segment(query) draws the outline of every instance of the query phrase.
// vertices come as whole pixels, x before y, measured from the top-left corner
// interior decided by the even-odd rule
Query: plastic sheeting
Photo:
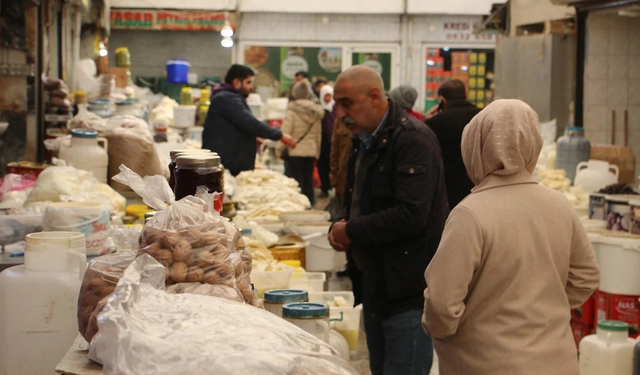
[[[219,375],[234,374],[355,374],[358,373],[327,344],[271,313],[251,306],[215,297],[190,294],[169,294],[164,291],[164,267],[148,255],[142,255],[127,269],[98,319],[99,331],[90,344],[89,358],[103,364],[104,375],[121,374],[153,375],[174,373],[184,375],[214,373]]]

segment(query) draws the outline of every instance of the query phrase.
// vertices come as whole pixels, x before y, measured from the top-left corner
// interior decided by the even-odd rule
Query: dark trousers
[[[288,171],[291,177],[295,179],[299,184],[304,195],[308,197],[311,203],[312,207],[315,205],[315,196],[313,184],[313,173],[315,161],[315,158],[311,157],[290,157],[288,161]]]
[[[330,140],[323,139],[321,143],[321,150],[320,157],[318,160],[318,170],[321,182],[321,188],[322,192],[327,192],[331,190],[330,175],[330,153],[331,145]]]
[[[390,317],[384,317],[370,310],[367,301],[367,293],[364,289],[363,313],[366,335],[370,358],[370,366],[372,375],[429,375],[433,360],[433,343],[431,338],[427,336],[422,327],[422,309],[409,310]]]

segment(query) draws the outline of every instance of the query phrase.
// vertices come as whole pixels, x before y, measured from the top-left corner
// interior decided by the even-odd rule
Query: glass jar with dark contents
[[[168,166],[170,173],[169,185],[172,190],[175,191],[175,177],[176,159],[179,154],[207,154],[212,152],[206,149],[205,149],[180,149],[176,150],[170,150],[170,161]]]
[[[199,186],[206,186],[209,193],[220,193],[214,203],[214,209],[221,214],[222,210],[223,188],[223,173],[220,167],[220,158],[218,155],[206,154],[190,154],[188,155],[180,155],[176,158],[175,179],[175,199],[179,200],[189,195],[195,195]]]

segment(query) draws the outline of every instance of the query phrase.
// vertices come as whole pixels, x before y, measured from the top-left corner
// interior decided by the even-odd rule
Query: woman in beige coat
[[[281,129],[283,133],[290,135],[299,142],[295,148],[289,149],[288,172],[300,185],[303,194],[308,197],[312,205],[315,205],[315,196],[313,184],[313,173],[315,162],[320,155],[322,126],[321,121],[324,115],[324,109],[320,104],[308,99],[311,92],[309,80],[303,79],[293,86],[291,94],[292,99],[289,103],[285,119]],[[279,144],[280,152],[285,145]]]
[[[518,100],[499,100],[489,105],[473,119],[465,129],[462,141],[462,154],[467,171],[475,186],[471,194],[450,213],[439,247],[425,274],[427,284],[423,325],[427,334],[433,337],[442,375],[544,375],[548,374],[575,375],[579,374],[576,348],[570,328],[570,309],[579,307],[595,290],[599,283],[599,270],[593,248],[577,215],[564,195],[538,185],[532,176],[542,145],[537,114],[526,104]]]

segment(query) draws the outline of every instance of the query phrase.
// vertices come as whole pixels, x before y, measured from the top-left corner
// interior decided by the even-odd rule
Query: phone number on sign
[[[468,40],[481,40],[492,41],[496,39],[494,34],[482,34],[476,35],[465,33],[447,33],[445,37],[447,41],[448,40],[459,40],[463,41]]]

